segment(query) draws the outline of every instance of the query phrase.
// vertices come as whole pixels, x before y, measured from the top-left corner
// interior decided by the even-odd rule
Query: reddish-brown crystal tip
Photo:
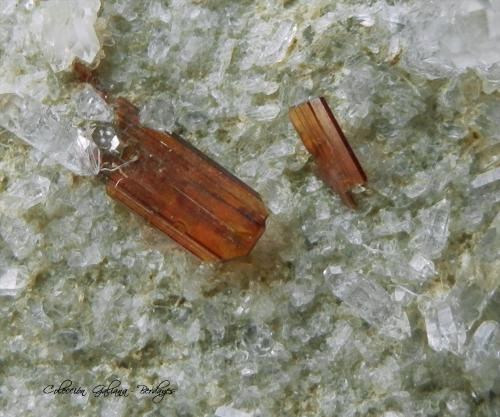
[[[326,101],[322,96],[290,108],[289,115],[291,121],[307,149],[314,157],[324,181],[336,192],[340,195],[345,204],[352,208],[356,208],[356,203],[349,191],[353,186],[366,184],[367,178],[362,168]]]
[[[145,219],[202,260],[227,260],[248,255],[264,231],[268,211],[257,193],[222,167],[182,139],[175,135],[146,128],[140,124],[138,109],[123,97],[113,99],[99,81],[96,73],[79,61],[75,61],[73,69],[79,80],[91,84],[107,102],[113,105],[115,110],[115,125],[122,149],[121,154],[104,154],[102,160],[113,166],[104,171],[107,176],[107,193]]]
[[[220,260],[227,260],[248,255],[264,231],[268,212],[259,195],[244,183],[182,139],[174,135],[153,130],[139,125],[133,111],[134,106],[122,98],[115,102],[117,122],[121,140],[134,149],[136,161],[110,173],[107,185],[108,194],[121,202],[201,259],[209,261]]]

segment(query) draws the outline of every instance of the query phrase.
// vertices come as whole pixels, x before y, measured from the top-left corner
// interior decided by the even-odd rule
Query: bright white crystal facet
[[[461,72],[468,68],[475,68],[483,70],[489,66],[500,61],[500,53],[496,47],[500,34],[496,23],[500,16],[500,11],[491,2],[470,0],[444,0],[430,5],[426,4],[415,8],[406,28],[403,33],[404,42],[407,46],[404,62],[408,67],[419,70],[429,78],[436,78],[456,72]]]
[[[448,351],[458,355],[463,354],[466,337],[466,328],[459,311],[458,302],[451,296],[440,296],[431,300],[423,300],[422,304],[420,308],[424,316],[429,346],[436,351]]]
[[[324,278],[328,278],[334,275],[342,274],[343,270],[341,266],[337,265],[330,265],[324,270],[323,275],[326,277]]]
[[[418,273],[418,277],[422,280],[426,280],[436,274],[436,270],[433,262],[425,257],[420,253],[416,253],[412,258],[409,263],[409,265],[412,269]]]
[[[23,267],[12,267],[7,269],[3,268],[0,268],[0,296],[17,296],[27,284],[27,270]]]
[[[95,31],[94,26],[100,6],[100,0],[50,0],[37,3],[32,12],[32,30],[35,38],[40,45],[40,49],[44,54],[54,71],[60,71],[68,68],[76,57],[80,58],[89,63],[93,61],[100,49],[100,44]]]

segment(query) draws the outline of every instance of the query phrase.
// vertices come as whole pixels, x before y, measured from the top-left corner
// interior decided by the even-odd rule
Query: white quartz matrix
[[[80,416],[145,417],[498,417],[500,410],[500,2],[491,0],[0,0],[0,417]],[[223,264],[204,264],[105,195],[104,183],[95,177],[99,162],[92,133],[104,128],[113,147],[112,112],[94,91],[73,81],[68,71],[74,58],[98,64],[104,86],[136,104],[145,125],[178,133],[258,191],[271,212],[265,233],[250,257]],[[352,211],[317,178],[314,164],[287,118],[288,107],[320,94],[327,99],[367,173],[368,186],[355,192],[360,209]],[[157,402],[135,388],[141,384],[154,387],[166,379],[176,391]],[[118,378],[129,397],[96,397],[91,390]],[[88,395],[43,393],[45,386],[58,386],[67,378]]]

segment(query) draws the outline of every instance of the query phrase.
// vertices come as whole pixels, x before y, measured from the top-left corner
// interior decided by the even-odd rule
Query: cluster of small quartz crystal
[[[298,416],[497,416],[500,409],[500,302],[499,287],[500,214],[500,93],[499,5],[494,1],[373,1],[282,0],[146,1],[3,1],[0,13],[0,124],[6,128],[0,139],[0,416],[206,416],[231,417]],[[260,192],[271,212],[266,232],[250,258],[222,265],[202,264],[108,198],[99,179],[77,176],[68,171],[92,173],[94,168],[65,150],[82,143],[96,124],[109,122],[112,114],[91,90],[71,84],[64,72],[75,56],[91,61],[99,53],[104,84],[140,106],[143,123],[179,133]],[[314,167],[287,118],[287,107],[311,96],[326,96],[369,176],[369,188],[359,191],[360,210],[351,212],[314,176]],[[171,380],[178,390],[158,405],[133,393],[125,399],[43,395],[42,388],[68,378],[87,388],[119,378],[125,387]],[[63,150],[50,158],[46,154],[56,138]]]

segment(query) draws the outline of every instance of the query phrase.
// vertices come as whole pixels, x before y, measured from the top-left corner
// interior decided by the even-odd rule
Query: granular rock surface
[[[169,416],[195,417],[340,416],[498,416],[500,408],[500,127],[500,6],[494,0],[338,0],[251,1],[209,0],[0,0],[0,371],[0,416]],[[138,106],[143,124],[179,134],[259,192],[270,211],[266,232],[248,258],[221,264],[204,264],[108,197],[99,177],[92,132],[110,124],[112,112],[93,90],[75,82],[68,71],[75,57],[97,65],[104,86]],[[357,211],[350,210],[318,179],[313,162],[288,119],[288,107],[316,96],[325,96],[370,179],[366,187],[356,189]],[[142,392],[138,384],[153,388],[166,379],[175,391],[161,398]],[[117,379],[128,396],[96,394]],[[64,380],[72,380],[73,393],[53,393]]]

